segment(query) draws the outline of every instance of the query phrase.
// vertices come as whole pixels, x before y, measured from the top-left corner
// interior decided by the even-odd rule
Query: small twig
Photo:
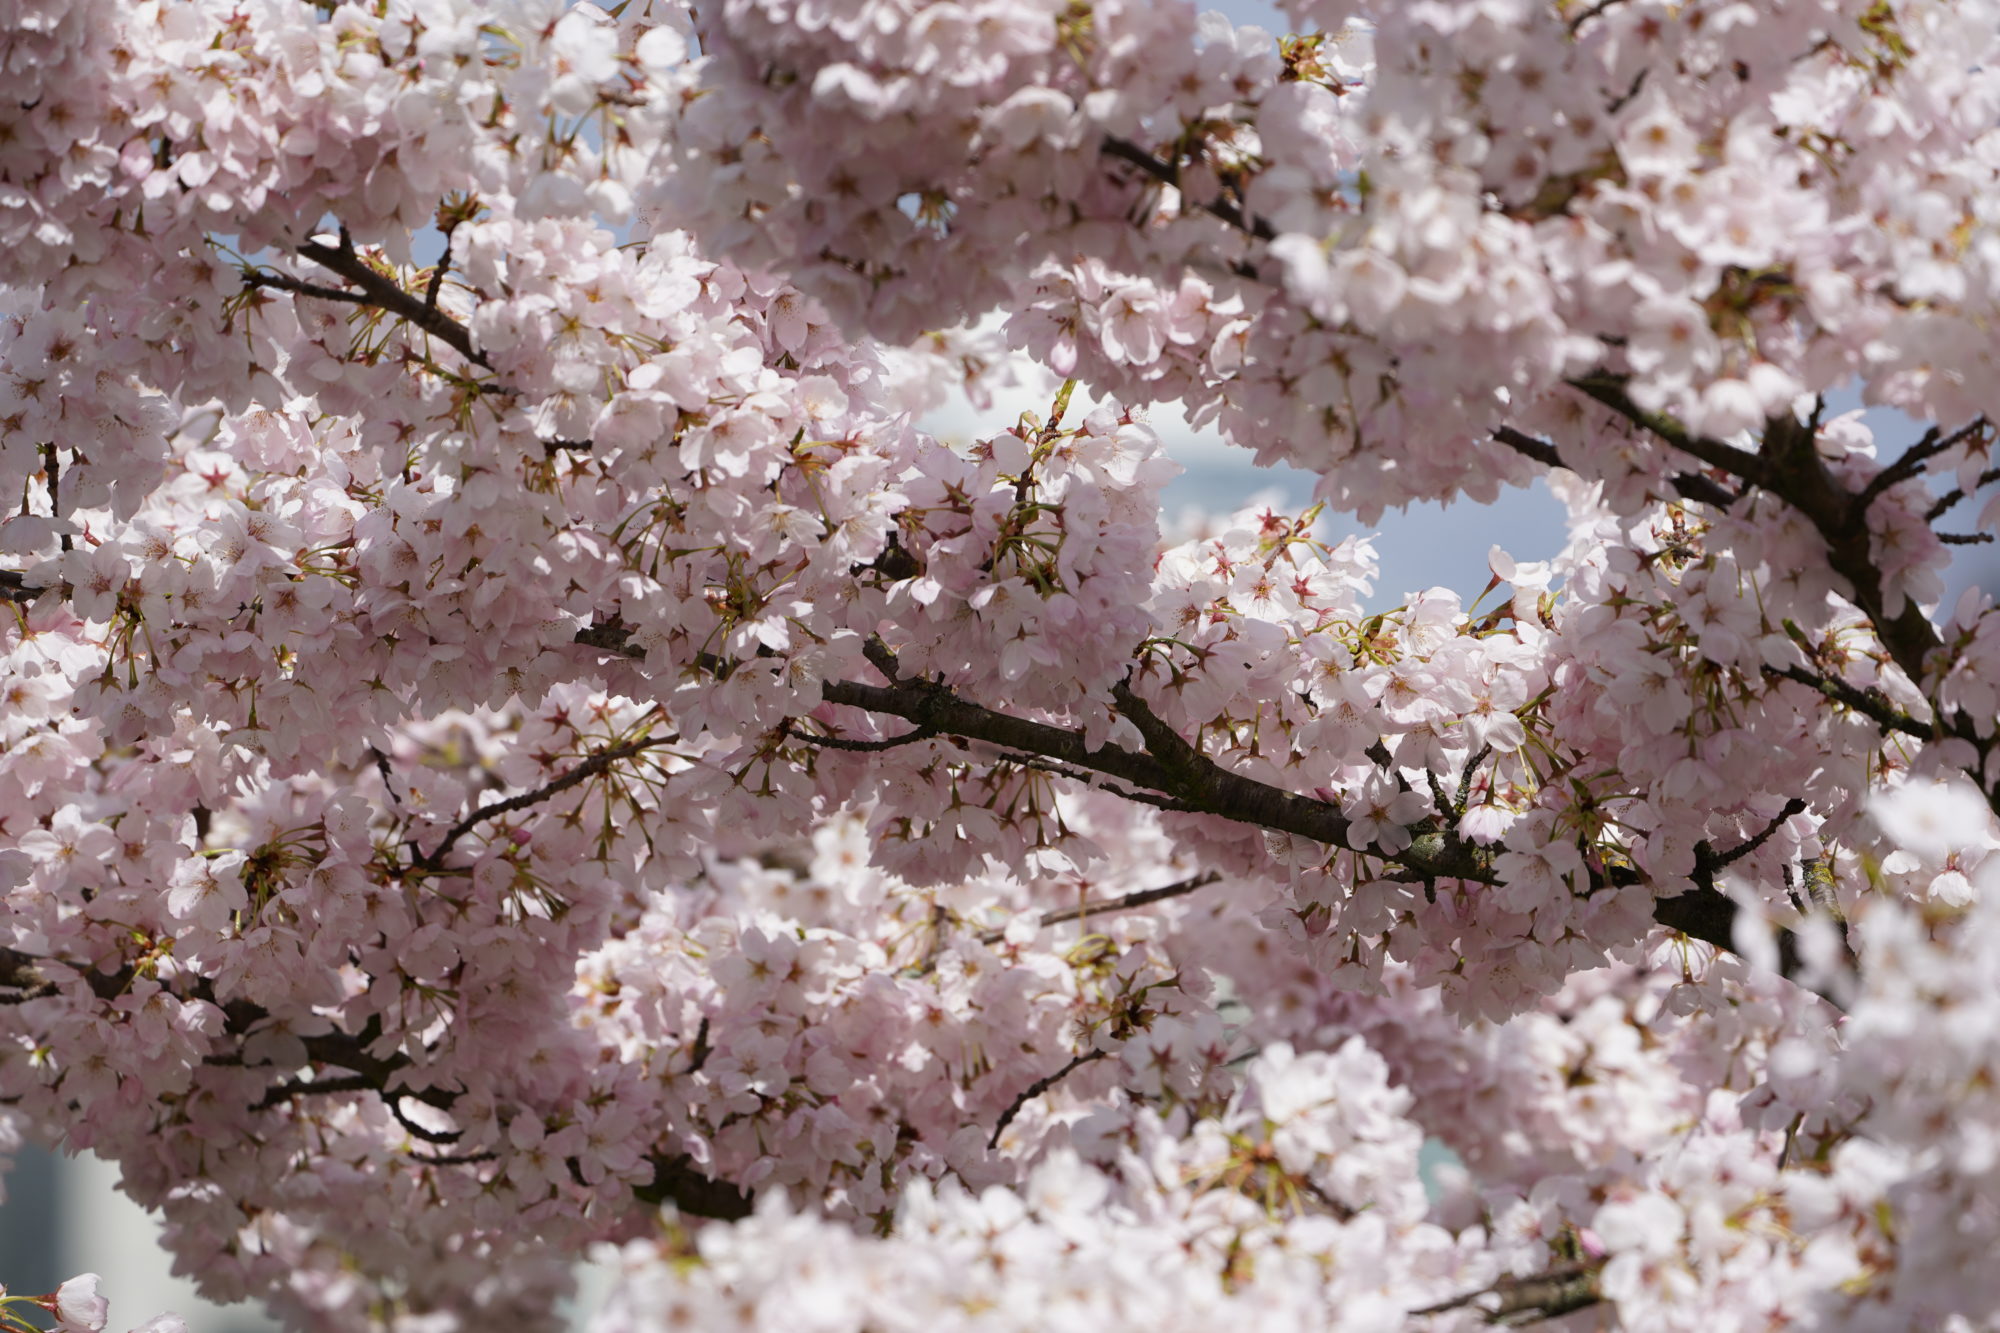
[[[424,298],[424,305],[427,310],[435,312],[444,278],[450,266],[453,235],[457,224],[453,223],[442,230],[443,250],[429,280]]]
[[[1145,791],[1124,788],[1097,774],[1035,755],[1000,749],[993,758],[1019,767],[1049,773],[1136,803],[1145,804],[1161,810],[1179,813],[1197,813],[1196,808],[1182,800]]]
[[[1641,67],[1631,83],[1623,94],[1613,98],[1606,106],[1607,114],[1615,116],[1638,96],[1651,70],[1650,64]]]
[[[284,291],[292,294],[374,308],[374,302],[364,294],[326,286],[299,279],[279,272],[255,270],[244,273],[244,281],[250,286]]]
[[[1084,1065],[1106,1057],[1110,1053],[1103,1050],[1091,1050],[1076,1056],[1055,1073],[1036,1080],[1018,1095],[1000,1117],[989,1140],[988,1150],[996,1150],[1002,1134],[1028,1102],[1046,1093],[1069,1074]]]
[[[797,730],[792,724],[795,719],[787,718],[780,728],[781,735],[790,737],[817,747],[848,752],[881,752],[933,739],[939,734],[934,728],[918,727],[903,735],[880,740],[858,740],[812,734]]]
[[[1127,162],[1161,183],[1180,189],[1179,174],[1175,168],[1137,145],[1116,136],[1106,136],[1100,148],[1106,155]],[[1261,218],[1251,219],[1237,206],[1224,200],[1196,202],[1195,206],[1233,227],[1261,240],[1268,241],[1275,239],[1277,233],[1270,223]]]
[[[1089,917],[1119,913],[1189,894],[1221,880],[1221,873],[1210,871],[1156,888],[1137,891],[1114,898],[1087,901],[1074,906],[1043,914],[1037,918],[1036,929],[1045,929],[1052,926]],[[1006,927],[984,931],[977,937],[982,944],[992,945],[1005,937]]]
[[[340,245],[336,248],[310,239],[297,246],[298,253],[339,276],[361,292],[364,302],[396,315],[447,344],[472,363],[491,369],[490,361],[474,349],[468,328],[441,310],[432,307],[371,266],[355,250],[343,226]]]
[[[1574,36],[1583,24],[1623,2],[1623,0],[1599,0],[1571,19],[1568,24],[1569,33]]]
[[[1981,532],[1982,533],[1941,533],[1937,535],[1940,542],[1953,545],[1965,545],[1989,543],[1995,541],[1994,534]]]
[[[61,468],[57,444],[51,442],[45,445],[47,487],[51,508],[51,516],[59,522],[61,517],[60,476]],[[60,548],[65,554],[73,550],[72,537],[65,531],[60,538]]]
[[[1459,782],[1458,797],[1454,805],[1450,807],[1440,805],[1440,810],[1450,809],[1455,819],[1463,819],[1469,799],[1472,775],[1478,767],[1492,752],[1491,744],[1482,746],[1477,752],[1469,756],[1461,771]]]
[[[369,751],[375,761],[375,765],[384,784],[391,805],[400,808],[401,803],[395,789],[389,756],[377,747],[370,745]]]
[[[316,1095],[330,1095],[354,1092],[379,1091],[378,1083],[365,1076],[357,1074],[348,1076],[309,1081],[294,1079],[274,1086],[256,1103],[251,1106],[252,1111],[263,1110],[294,1097]]]
[[[399,1092],[384,1092],[381,1097],[383,1104],[404,1129],[415,1137],[426,1142],[443,1145],[448,1145],[458,1142],[463,1136],[463,1131],[440,1132],[427,1129],[409,1118],[400,1107],[400,1102],[405,1093]]]
[[[1934,739],[1935,733],[1933,728],[1894,708],[1884,698],[1864,692],[1843,680],[1818,674],[1797,666],[1777,667],[1767,665],[1763,668],[1764,674],[1783,678],[1805,685],[1869,718],[1885,728],[1926,740]]]
[[[458,841],[485,820],[531,806],[602,773],[612,764],[648,749],[670,743],[666,738],[635,740],[597,752],[557,778],[532,791],[481,806],[452,827],[432,852],[416,860],[416,866],[429,871],[439,871],[445,858]]]
[[[1807,802],[1801,798],[1795,797],[1788,800],[1779,813],[1771,819],[1759,833],[1726,852],[1708,854],[1697,858],[1706,863],[1701,867],[1710,875],[1754,852],[1767,842],[1786,821],[1807,810]]]
[[[407,1159],[425,1166],[451,1166],[473,1164],[489,1161],[497,1160],[497,1154],[490,1150],[456,1154],[430,1155],[409,1150],[404,1154]]]
[[[1969,496],[1965,488],[1955,488],[1941,497],[1930,507],[1925,516],[1927,521],[1934,522]],[[1975,481],[1973,489],[1977,490],[2000,480],[2000,467],[1983,471]]]
[[[684,1072],[691,1074],[700,1072],[712,1052],[710,1041],[710,1021],[705,1015],[700,1021],[691,1051],[689,1068]]]
[[[1875,500],[1890,488],[1917,475],[1926,461],[1958,445],[1970,435],[1986,428],[1987,420],[1983,413],[1948,435],[1942,435],[1939,427],[1932,426],[1920,440],[1895,461],[1878,473],[1852,498],[1849,521],[1857,521],[1864,517]]]

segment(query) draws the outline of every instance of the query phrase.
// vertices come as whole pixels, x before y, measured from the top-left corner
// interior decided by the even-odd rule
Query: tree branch
[[[343,231],[339,246],[330,246],[311,239],[299,244],[297,252],[358,288],[360,296],[346,293],[332,295],[332,289],[319,289],[307,294],[368,304],[395,315],[450,346],[468,360],[490,370],[492,364],[474,348],[468,328],[422,298],[406,291],[394,280],[378,271],[357,253]]]
[[[1915,719],[1895,708],[1891,702],[1877,691],[1863,691],[1843,680],[1815,673],[1797,666],[1779,667],[1766,666],[1762,669],[1766,675],[1784,678],[1810,687],[1827,697],[1870,719],[1886,730],[1893,730],[1923,740],[1935,739],[1936,728]]]
[[[481,806],[454,825],[431,852],[415,861],[419,868],[434,872],[442,868],[444,859],[459,840],[487,819],[531,806],[602,773],[614,763],[650,748],[670,743],[667,739],[639,739],[596,752],[557,778],[532,791]]]
[[[1222,877],[1218,872],[1209,871],[1160,887],[1132,892],[1115,898],[1086,901],[1075,906],[1042,914],[1036,919],[1037,930],[1076,920],[1118,913],[1183,896],[1220,881]],[[984,944],[991,945],[1003,939],[1007,928],[1001,927],[982,932],[977,938]]]
[[[1135,144],[1116,136],[1108,136],[1102,141],[1101,150],[1105,155],[1129,163],[1159,182],[1180,189],[1179,171],[1176,167]],[[1189,200],[1183,195],[1185,201],[1239,230],[1265,242],[1275,239],[1277,234],[1268,222],[1261,218],[1249,219],[1237,205],[1221,199],[1203,202]]]
[[[1673,418],[1641,409],[1626,392],[1624,377],[1610,374],[1594,374],[1569,380],[1570,385],[1620,416],[1658,436],[1669,444],[1713,467],[1753,484],[1764,484],[1765,463],[1762,456],[1705,436],[1694,435]]]
[[[1017,1095],[998,1120],[987,1145],[989,1150],[996,1150],[1002,1134],[1028,1102],[1046,1093],[1069,1074],[1082,1066],[1106,1057],[1110,1053],[1098,1048],[1078,1055],[1053,1074],[1038,1079]]]
[[[1141,790],[1116,794],[1183,812],[1208,814],[1251,826],[1310,839],[1334,848],[1347,848],[1350,823],[1337,807],[1222,768],[1163,722],[1124,682],[1113,687],[1113,700],[1146,740],[1147,751],[1135,752],[1113,745],[1089,747],[1081,732],[1000,712],[966,700],[942,683],[904,679],[894,652],[876,640],[865,651],[890,684],[835,680],[821,683],[824,701],[896,717],[941,734],[983,742],[1012,753],[999,757],[1017,763],[1022,755],[1048,758],[1079,772],[1065,775],[1084,782],[1092,772],[1115,778]],[[1414,880],[1456,879],[1492,884],[1494,851],[1461,839],[1454,830],[1430,820],[1413,827],[1411,847],[1382,861],[1404,868]],[[1676,897],[1655,899],[1655,921],[1724,952],[1734,952],[1735,901],[1713,888],[1694,884]],[[577,641],[604,651],[639,657],[623,627],[598,625],[578,631]],[[727,662],[712,658],[697,664],[710,671],[728,671]]]
[[[1942,435],[1939,427],[1932,426],[1920,441],[1870,480],[1852,499],[1850,521],[1865,521],[1865,516],[1875,499],[1892,487],[1917,475],[1926,461],[1950,449],[1987,426],[1987,418],[1982,414],[1948,435]]]
[[[683,1214],[733,1221],[749,1216],[754,1206],[754,1197],[729,1182],[713,1179],[695,1168],[692,1158],[684,1154],[649,1158],[654,1173],[652,1183],[633,1189],[635,1200],[654,1206],[672,1202]]]
[[[1411,1312],[1413,1317],[1441,1314],[1468,1307],[1480,1309],[1489,1324],[1514,1326],[1553,1318],[1595,1305],[1603,1299],[1600,1283],[1601,1265],[1593,1263],[1570,1263],[1524,1277],[1504,1276],[1490,1287]]]
[[[1680,473],[1669,478],[1669,482],[1682,498],[1726,509],[1739,498],[1736,493],[1697,473]],[[1492,436],[1495,440],[1548,467],[1567,467],[1554,444],[1529,435],[1508,424],[1493,429]]]
[[[1766,419],[1761,452],[1754,454],[1710,438],[1693,435],[1674,419],[1642,409],[1627,394],[1623,377],[1601,373],[1568,381],[1573,387],[1679,449],[1767,491],[1795,509],[1812,524],[1826,544],[1829,566],[1848,584],[1850,600],[1869,618],[1879,639],[1899,668],[1915,683],[1925,680],[1927,658],[1941,644],[1935,629],[1914,600],[1906,597],[1898,614],[1890,617],[1881,573],[1874,561],[1873,542],[1859,494],[1848,490],[1832,474],[1817,449],[1815,426],[1785,415]],[[1965,718],[1953,721],[1950,731],[1971,743],[1982,757],[1991,746]],[[2000,801],[2000,792],[1989,791],[1989,802]]]

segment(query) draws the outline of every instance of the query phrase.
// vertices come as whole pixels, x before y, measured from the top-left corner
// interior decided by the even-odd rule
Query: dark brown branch
[[[367,308],[377,308],[376,303],[364,294],[310,282],[280,272],[259,270],[252,270],[243,275],[245,282],[250,286],[284,291],[292,294],[355,305]]]
[[[1090,1050],[1076,1056],[1053,1074],[1038,1079],[1017,1095],[998,1119],[988,1143],[989,1150],[997,1149],[1000,1137],[1028,1102],[1044,1094],[1077,1068],[1106,1057],[1110,1053],[1103,1050]]]
[[[1708,478],[1695,473],[1680,473],[1669,478],[1669,483],[1682,498],[1726,509],[1739,498],[1737,494]],[[1495,440],[1548,467],[1567,467],[1555,445],[1529,435],[1512,426],[1502,425],[1491,433]]]
[[[531,806],[602,773],[614,763],[650,748],[669,743],[663,739],[642,739],[621,744],[593,754],[557,778],[532,791],[481,806],[452,827],[432,851],[415,862],[420,868],[431,871],[441,870],[445,858],[460,839],[486,820]]]
[[[1180,189],[1179,173],[1176,167],[1135,144],[1115,136],[1108,136],[1102,141],[1101,150],[1104,154],[1132,165],[1159,182]],[[1189,200],[1183,194],[1183,200],[1239,230],[1260,240],[1269,241],[1275,239],[1277,233],[1264,218],[1248,218],[1237,205],[1222,199],[1203,202]]]
[[[1763,670],[1767,676],[1780,677],[1809,687],[1875,722],[1886,730],[1896,731],[1923,740],[1935,738],[1935,728],[1908,716],[1877,691],[1863,691],[1843,680],[1815,673],[1798,666],[1776,667],[1766,665]]]
[[[1850,521],[1863,521],[1872,503],[1890,488],[1917,475],[1928,460],[1956,446],[1972,434],[1985,429],[1988,421],[1983,414],[1948,435],[1943,435],[1938,427],[1932,426],[1917,444],[1873,477],[1852,499]]]
[[[996,760],[1023,768],[1055,775],[1076,783],[1103,791],[1123,799],[1178,813],[1199,813],[1183,802],[1172,797],[1120,786],[1097,774],[1034,755],[1010,751],[996,751]]]
[[[1955,488],[1936,500],[1925,515],[1927,521],[1934,522],[1968,497],[1968,492],[1963,488]],[[2000,480],[2000,467],[1983,471],[1972,486],[1975,491]]]
[[[634,1188],[633,1195],[640,1202],[655,1206],[671,1202],[682,1212],[690,1215],[733,1221],[747,1217],[753,1209],[753,1197],[731,1183],[714,1179],[696,1169],[691,1158],[684,1155],[651,1157],[654,1174],[650,1184]]]
[[[279,1103],[296,1097],[379,1091],[377,1084],[372,1079],[358,1075],[310,1080],[294,1079],[274,1086],[250,1109],[254,1111],[267,1109]]]
[[[1502,425],[1493,429],[1492,438],[1538,463],[1551,468],[1566,466],[1560,456],[1559,452],[1553,444],[1529,435],[1510,425]]]
[[[1621,376],[1598,374],[1568,380],[1570,385],[1632,423],[1642,427],[1671,445],[1713,467],[1753,484],[1763,484],[1766,463],[1762,456],[1708,437],[1695,435],[1672,418],[1644,410],[1631,399]]]
[[[1504,1276],[1490,1287],[1411,1312],[1414,1317],[1441,1314],[1468,1307],[1480,1309],[1488,1323],[1514,1325],[1554,1318],[1601,1302],[1600,1265],[1593,1263],[1570,1263],[1524,1277]]]
[[[787,719],[780,729],[781,734],[817,747],[849,752],[869,753],[889,750],[936,738],[936,733],[919,727],[903,735],[879,740],[859,740],[830,736],[820,736],[798,730],[793,724],[794,719]]]
[[[1118,913],[1183,896],[1220,881],[1222,877],[1218,872],[1211,871],[1156,888],[1132,892],[1115,898],[1092,900],[1067,908],[1042,914],[1036,919],[1037,930],[1072,921]],[[981,943],[990,945],[998,942],[1005,937],[1006,927],[983,931],[978,937]]]
[[[490,362],[475,350],[467,327],[404,288],[393,279],[379,272],[355,251],[344,232],[339,247],[308,239],[299,246],[297,252],[359,289],[361,301],[395,315],[450,346],[469,361],[490,369]],[[336,299],[357,299],[349,294]]]
[[[1345,849],[1350,825],[1337,807],[1222,768],[1166,725],[1124,682],[1113,688],[1114,701],[1148,744],[1144,753],[1112,745],[1089,747],[1081,732],[1000,712],[965,699],[941,683],[904,679],[894,652],[872,639],[865,652],[891,684],[835,680],[822,683],[822,697],[829,702],[898,717],[941,734],[987,743],[1009,753],[998,757],[1016,764],[1033,755],[1077,771],[1064,775],[1090,783],[1090,773],[1113,777],[1138,790],[1118,794],[1182,812],[1207,814]],[[1412,829],[1412,846],[1383,860],[1407,872],[1397,879],[1494,882],[1493,853],[1428,820]],[[1725,952],[1734,952],[1733,927],[1737,904],[1715,889],[1692,884],[1685,893],[1656,901],[1655,920]],[[622,626],[593,626],[578,632],[577,641],[605,651],[638,656]],[[703,670],[726,673],[732,666],[715,658],[698,661]]]
[[[445,1146],[455,1144],[464,1136],[462,1131],[445,1132],[429,1130],[411,1119],[401,1108],[400,1103],[404,1094],[400,1092],[386,1092],[381,1094],[381,1101],[401,1126],[414,1137],[425,1142]]]
[[[1770,820],[1760,832],[1728,851],[1717,853],[1709,851],[1705,841],[1697,850],[1698,873],[1712,876],[1717,871],[1725,868],[1762,847],[1786,821],[1807,810],[1807,803],[1803,798],[1794,797],[1787,801],[1779,813]]]
[[[1849,599],[1869,618],[1884,649],[1913,682],[1925,680],[1927,659],[1940,642],[1935,628],[1913,600],[1905,597],[1899,613],[1890,617],[1881,571],[1877,568],[1865,514],[1856,508],[1857,495],[1834,478],[1817,448],[1815,427],[1787,415],[1766,419],[1759,454],[1693,433],[1672,418],[1640,408],[1627,394],[1623,377],[1601,373],[1568,381],[1574,388],[1684,452],[1767,491],[1806,517],[1826,544],[1829,566],[1847,583]],[[1982,757],[1991,744],[1965,719],[1956,719],[1950,730],[1973,744]]]
[[[382,1034],[373,1020],[361,1034],[336,1031],[302,1037],[308,1058],[316,1064],[345,1068],[349,1074],[309,1081],[290,1079],[271,1088],[251,1109],[264,1110],[300,1096],[374,1092],[414,1137],[432,1143],[448,1143],[460,1137],[459,1133],[441,1134],[414,1124],[397,1104],[406,1097],[447,1110],[458,1096],[447,1088],[390,1087],[412,1070],[411,1060],[400,1052],[379,1058],[367,1050]],[[633,1192],[640,1201],[656,1205],[672,1201],[688,1214],[732,1220],[749,1215],[752,1197],[731,1184],[705,1176],[684,1156],[653,1157],[654,1182]],[[19,992],[12,1000],[50,997],[61,993],[49,969],[65,967],[83,978],[97,997],[109,1001],[127,992],[135,972],[129,967],[110,973],[0,947],[0,990]],[[269,1014],[255,1003],[237,1000],[221,1005],[229,1035],[240,1038],[269,1020]],[[409,1159],[427,1166],[453,1166],[493,1160],[495,1154],[485,1151],[444,1156],[409,1153]],[[208,980],[201,978],[190,988],[194,997],[217,1002]],[[707,1027],[705,1019],[696,1041],[696,1069],[706,1054]],[[212,1057],[213,1063],[240,1064],[239,1057]]]
[[[1468,756],[1461,770],[1456,803],[1452,810],[1454,818],[1463,818],[1469,799],[1473,774],[1477,769],[1492,753],[1491,744],[1485,744]]]
[[[1568,30],[1573,37],[1584,24],[1608,11],[1624,1],[1622,0],[1597,0],[1597,2],[1580,12],[1569,21]]]
[[[0,601],[29,602],[46,590],[44,587],[27,584],[22,573],[15,571],[0,570]]]
[[[423,300],[426,309],[435,312],[445,276],[450,267],[453,236],[457,223],[453,221],[442,229],[443,250],[431,274]]]
[[[433,1155],[411,1151],[404,1153],[406,1159],[423,1166],[452,1166],[476,1164],[484,1162],[498,1160],[498,1154],[489,1150],[455,1154]]]

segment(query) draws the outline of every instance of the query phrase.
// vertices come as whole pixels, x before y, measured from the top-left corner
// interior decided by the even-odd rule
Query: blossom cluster
[[[0,1155],[27,1138],[111,1157],[209,1294],[263,1299],[304,1330],[433,1332],[545,1322],[592,1244],[625,1247],[606,1329],[1124,1324],[1454,1328],[1607,1303],[1632,1328],[1978,1326],[1997,1317],[1978,1279],[1996,1216],[1993,975],[2000,619],[1983,593],[1940,607],[1949,550],[1999,529],[1989,328],[2000,293],[1994,6],[1941,0],[1299,2],[1283,38],[1172,3],[667,3],[0,0],[0,494],[0,789]],[[1245,450],[1312,470],[1322,504],[1360,515],[1544,478],[1569,513],[1562,549],[1538,563],[1495,549],[1464,591],[1390,589],[1366,538],[1328,542],[1318,516],[1252,507],[1168,544],[1159,503],[1172,471],[1145,409],[1173,399]],[[919,420],[950,386],[982,406],[1017,357],[1055,375],[1048,405],[947,441]],[[1933,425],[1901,455],[1827,399],[1851,384]],[[94,1278],[46,1300],[73,1327],[105,1326]],[[1427,1137],[1455,1156],[1423,1183]]]
[[[1054,1151],[1015,1189],[917,1188],[905,1194],[887,1239],[866,1238],[780,1207],[766,1207],[736,1228],[631,1242],[620,1254],[620,1285],[593,1326],[607,1333],[641,1333],[687,1327],[750,1329],[785,1322],[837,1333],[873,1328],[1036,1329],[1116,1323],[1190,1330],[1237,1318],[1279,1330],[1396,1328],[1437,1294],[1477,1285],[1494,1271],[1475,1240],[1427,1223],[1416,1167],[1421,1134],[1403,1115],[1409,1098],[1386,1085],[1384,1066],[1357,1041],[1334,1051],[1299,1055],[1279,1044],[1247,1066],[1239,1095],[1186,1124],[1187,1108],[1169,1114],[1128,1106],[1075,1124],[1075,1146]],[[1477,1312],[1467,1310],[1437,1327],[1478,1327]]]

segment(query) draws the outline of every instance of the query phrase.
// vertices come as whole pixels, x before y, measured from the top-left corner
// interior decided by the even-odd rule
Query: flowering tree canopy
[[[1295,0],[1282,38],[1170,0],[626,0],[0,0],[0,1150],[31,1140],[109,1157],[209,1294],[264,1299],[300,1330],[541,1329],[593,1245],[622,1247],[601,1330],[1464,1329],[1548,1317],[1643,1330],[2000,1328],[2000,747],[2000,614],[1978,592],[1941,606],[1948,547],[2000,531],[2000,5],[1972,0]],[[1371,523],[1386,507],[1547,484],[1570,513],[1560,556],[1466,571],[1475,601],[1435,588],[1373,612],[1371,547],[1325,541],[1312,513],[1250,512],[1168,545],[1148,405],[1174,403],[1243,448],[1315,473],[1322,503]],[[1040,408],[953,444],[918,427],[949,388],[983,396],[1021,364],[1062,381]],[[1858,392],[1930,427],[1892,460],[1827,396]],[[68,1329],[107,1323],[90,1276],[38,1299]]]

